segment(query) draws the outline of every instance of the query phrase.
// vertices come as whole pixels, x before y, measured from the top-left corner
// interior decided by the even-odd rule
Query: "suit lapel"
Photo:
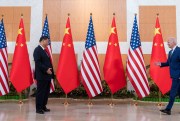
[[[170,59],[171,60],[176,53],[177,51],[177,47],[176,47],[171,56]]]
[[[44,55],[48,57],[49,58],[50,58],[47,52],[39,45],[37,46],[39,47],[43,54]]]
[[[39,45],[37,46],[43,51],[44,51],[42,47]]]

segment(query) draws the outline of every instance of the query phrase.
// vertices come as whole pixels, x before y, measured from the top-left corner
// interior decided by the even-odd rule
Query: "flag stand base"
[[[115,104],[112,102],[108,104],[110,107],[114,107]]]
[[[164,106],[161,101],[161,94],[160,89],[158,93],[159,99],[159,103],[156,105],[161,107],[162,106]]]
[[[23,101],[21,100],[20,99],[18,103],[20,104],[23,104]]]
[[[23,104],[22,95],[22,93],[19,93],[19,100],[18,104]]]
[[[70,103],[68,101],[67,95],[66,93],[65,101],[64,104],[63,102],[64,106],[68,106]]]
[[[67,101],[66,100],[63,104],[65,105],[63,106],[68,106],[70,103]]]
[[[115,104],[113,102],[113,94],[111,92],[111,103],[107,104],[111,107],[114,107]]]
[[[135,101],[133,105],[136,106],[138,106],[138,98],[136,94],[135,97]]]
[[[137,100],[135,103],[134,101],[134,106],[138,106]]]
[[[160,102],[156,105],[159,106],[165,106]]]
[[[88,102],[88,106],[93,106],[93,103],[92,102]]]
[[[88,104],[86,104],[90,107],[94,106],[93,105],[92,101],[89,97]]]

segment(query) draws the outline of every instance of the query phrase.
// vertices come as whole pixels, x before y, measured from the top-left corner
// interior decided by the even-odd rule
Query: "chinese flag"
[[[16,44],[13,58],[11,71],[10,76],[10,80],[14,86],[18,93],[22,91],[28,87],[33,83],[32,74],[30,65],[29,56],[27,48],[26,40],[25,36],[25,32],[24,28],[23,19],[21,18],[19,26],[18,35],[16,40]]]
[[[118,41],[117,29],[116,28],[115,17],[113,17],[111,28],[111,34],[110,32],[109,40],[106,53],[104,67],[103,69],[104,73],[104,78],[110,88],[110,89],[112,93],[113,94],[126,85],[125,75],[123,66],[122,61],[120,50],[119,44]]]
[[[63,40],[62,45],[62,46],[59,59],[57,73],[57,79],[66,94],[67,94],[73,90],[74,89],[78,87],[80,83],[78,79],[78,71],[76,59],[72,38],[70,23],[69,17],[68,17],[66,26]]]
[[[159,18],[157,16],[156,22],[154,34],[155,34],[154,36],[152,48],[152,51],[150,65],[150,75],[153,80],[159,88],[159,89],[162,93],[163,94],[167,93],[170,89],[172,81],[171,80],[170,76],[169,67],[165,67],[161,68],[161,67],[155,65],[155,62],[166,62],[167,60],[167,59],[164,46],[162,35],[159,22]]]

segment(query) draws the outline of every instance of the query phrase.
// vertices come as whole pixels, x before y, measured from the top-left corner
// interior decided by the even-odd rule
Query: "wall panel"
[[[50,28],[51,38],[52,41],[58,41],[63,39],[64,31],[65,26],[67,18],[67,14],[70,13],[70,18],[73,37],[74,42],[75,41],[84,41],[86,38],[87,28],[88,26],[90,13],[94,14],[93,15],[93,20],[95,32],[96,40],[99,41],[106,41],[108,40],[111,23],[114,11],[116,14],[116,19],[119,38],[119,41],[126,41],[126,0],[44,0],[43,18],[44,18],[46,13],[48,14],[49,23],[57,26],[54,28]],[[59,26],[61,27],[56,27]]]
[[[26,41],[29,41],[30,39],[30,27],[31,21],[30,23],[31,11],[31,7],[0,7],[0,15],[4,14],[4,22],[6,35],[7,41],[16,41],[17,33],[18,29],[21,16],[22,13],[23,15],[23,19],[25,30],[26,37]]]
[[[176,6],[140,6],[139,9],[139,24],[141,40],[151,42],[153,39],[154,34],[154,30],[156,19],[156,14],[159,13],[159,18],[162,34],[165,42],[166,40],[167,42],[168,37],[176,37]]]

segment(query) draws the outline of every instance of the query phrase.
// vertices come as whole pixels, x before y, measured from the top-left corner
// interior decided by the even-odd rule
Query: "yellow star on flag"
[[[117,43],[116,43],[113,45],[117,46]]]
[[[115,32],[115,28],[117,27],[112,27],[110,31],[110,35],[111,33],[116,34]]]
[[[68,47],[71,47],[71,44],[68,44]]]
[[[154,46],[157,46],[157,43],[155,43]]]
[[[109,45],[111,45],[111,42],[109,42]]]
[[[154,34],[156,35],[157,34],[161,34],[159,30],[161,29],[159,28],[155,28]]]
[[[21,34],[22,36],[22,29],[24,28],[19,28],[18,31],[18,35]]]
[[[64,34],[69,34],[69,29],[71,28],[66,28]]]
[[[159,46],[163,47],[163,44],[162,44]]]
[[[22,47],[23,45],[21,42],[20,46]]]

